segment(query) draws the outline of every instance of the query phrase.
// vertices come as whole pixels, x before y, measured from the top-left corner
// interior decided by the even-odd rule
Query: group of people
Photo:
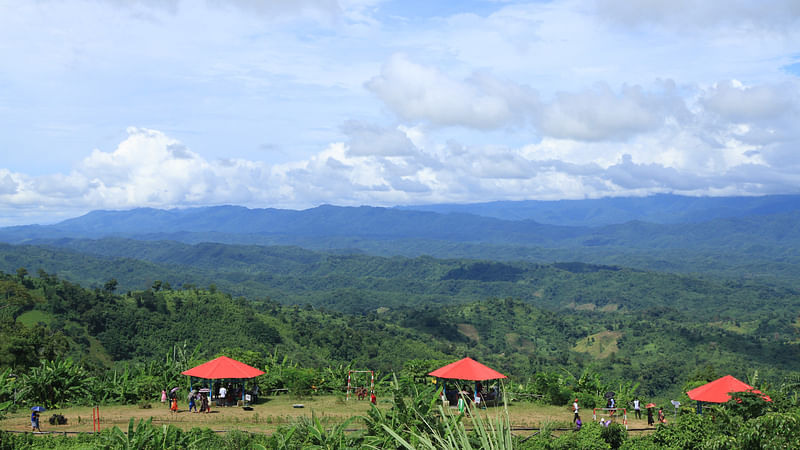
[[[609,409],[609,417],[606,421],[601,419],[601,424],[607,427],[612,421],[613,416],[616,411],[616,402],[614,398],[610,397],[607,402],[606,409]],[[576,426],[575,431],[580,430],[582,423],[579,413],[579,408],[578,399],[575,397],[572,407],[574,413],[573,422]],[[632,403],[636,419],[641,419],[641,403],[637,396]],[[654,405],[648,405],[647,412],[647,420],[649,426],[654,426],[654,420],[653,413]],[[659,423],[665,424],[667,423],[665,415],[662,408],[659,406],[657,415]]]
[[[479,406],[487,401],[494,401],[500,399],[500,395],[499,388],[495,385],[487,391],[481,382],[476,382],[474,394],[469,386],[463,386],[460,390],[456,389],[448,389],[446,384],[441,391],[442,401],[451,406],[457,406],[460,411],[464,412],[469,403],[474,402],[476,406]]]
[[[203,412],[207,413],[210,412],[210,403],[207,393],[203,392],[199,392],[196,390],[191,390],[187,397],[188,410],[195,413],[199,412]],[[178,412],[177,390],[172,390],[168,395],[166,390],[162,390],[161,402],[168,404],[170,410],[174,413]],[[198,412],[198,403],[200,407]]]
[[[206,413],[210,412],[210,404],[209,399],[207,394],[203,392],[197,392],[196,390],[192,390],[188,395],[187,398],[189,406],[189,411],[196,413],[198,412],[197,407],[197,403],[200,403],[200,412]]]
[[[358,400],[362,400],[366,399],[369,393],[369,399],[372,404],[377,404],[377,398],[374,390],[368,391],[366,387],[359,387],[354,390],[358,399]]]

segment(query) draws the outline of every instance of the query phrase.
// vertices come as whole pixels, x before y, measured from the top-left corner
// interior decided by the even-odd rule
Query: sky
[[[670,193],[694,196],[800,194],[800,3],[796,0],[639,0],[467,1],[297,0],[0,0],[0,226],[55,222],[96,209],[173,208],[228,204],[301,210],[322,204],[382,206],[520,200],[580,199]]]

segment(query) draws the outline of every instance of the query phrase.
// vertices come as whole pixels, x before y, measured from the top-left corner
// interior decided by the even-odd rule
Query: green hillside
[[[661,280],[677,306],[688,309],[685,313],[670,305],[615,297],[614,302],[574,302],[575,293],[605,281],[610,291],[643,282],[649,274],[580,265],[540,267],[544,274],[558,275],[558,285],[574,299],[560,305],[546,288],[535,296],[542,301],[490,298],[441,304],[420,301],[405,307],[347,313],[316,307],[310,301],[284,305],[262,297],[250,298],[234,297],[213,287],[174,289],[161,282],[148,289],[118,294],[113,280],[91,291],[43,271],[32,277],[24,272],[0,276],[8,306],[2,309],[2,365],[23,373],[40,360],[70,357],[98,370],[124,361],[157,361],[177,345],[197,346],[200,357],[247,352],[258,362],[272,355],[283,355],[303,367],[320,368],[350,365],[386,372],[403,370],[413,360],[451,360],[469,354],[522,381],[541,373],[581,373],[592,369],[607,380],[641,382],[641,392],[658,397],[676,393],[699,371],[707,367],[744,376],[758,369],[762,378],[778,381],[800,369],[800,334],[795,322],[800,310],[783,299],[766,300],[777,292],[754,286],[730,286],[674,277]],[[353,288],[337,290],[335,294],[319,294],[309,288],[308,294],[295,299],[326,300],[335,306],[373,302],[369,292]],[[744,293],[727,304],[724,314],[714,314],[715,306],[703,304],[703,298],[718,298]],[[470,269],[457,265],[456,277],[472,277]],[[401,294],[382,292],[386,300]],[[529,276],[529,272],[511,271],[516,276]]]
[[[552,309],[592,309],[612,308],[622,311],[636,311],[659,307],[668,307],[705,320],[749,320],[776,307],[791,309],[800,306],[800,293],[793,288],[757,279],[733,280],[672,274],[574,262],[545,264],[452,259],[385,257],[314,252],[292,247],[237,246],[217,244],[188,244],[114,239],[76,241],[69,246],[86,254],[55,248],[0,245],[0,270],[11,272],[21,267],[44,271],[81,284],[99,287],[112,278],[117,280],[121,291],[146,289],[158,280],[175,288],[214,286],[229,295],[268,299],[283,304],[308,304],[342,312],[363,313],[383,308],[396,308],[471,302],[494,298],[514,298],[536,306]]]

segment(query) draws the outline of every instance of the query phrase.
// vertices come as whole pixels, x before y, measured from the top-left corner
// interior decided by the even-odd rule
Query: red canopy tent
[[[428,375],[439,378],[460,380],[481,381],[507,378],[506,376],[468,357],[442,367],[431,372]],[[476,402],[479,401],[479,395],[478,388],[476,383],[474,398]],[[498,396],[493,398],[495,402],[499,399],[499,393]]]
[[[762,394],[760,391],[730,375],[728,375],[686,392],[689,398],[700,402],[717,403],[724,403],[730,400],[730,393],[735,392],[742,392],[749,391],[758,394]],[[772,400],[766,395],[761,395],[767,402]]]
[[[181,373],[184,375],[206,379],[247,379],[256,377],[264,374],[265,372],[253,367],[223,355],[217,358],[188,370]]]
[[[444,366],[429,373],[428,375],[440,378],[479,381],[506,378],[506,376],[468,357]]]
[[[244,380],[253,378],[264,374],[265,372],[253,367],[223,355],[217,358],[182,372],[182,374],[192,377],[210,380],[234,380],[242,382],[242,401],[245,400]],[[209,388],[210,392],[214,393],[212,382],[209,380]]]

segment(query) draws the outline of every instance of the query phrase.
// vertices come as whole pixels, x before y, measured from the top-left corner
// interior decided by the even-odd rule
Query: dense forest
[[[618,286],[642,284],[639,272],[574,264],[527,269],[544,271],[542,278],[559,276],[549,283],[574,300],[561,305],[552,288],[541,289],[539,302],[510,297],[457,302],[427,303],[424,296],[401,307],[401,300],[413,297],[396,292],[384,292],[385,299],[401,296],[391,307],[365,308],[375,298],[366,290],[340,288],[309,296],[307,302],[280,303],[267,297],[255,298],[234,297],[215,286],[173,288],[169,281],[155,280],[149,289],[119,292],[116,278],[90,290],[41,270],[33,277],[25,268],[2,276],[4,299],[2,334],[2,365],[23,373],[43,359],[71,358],[89,368],[101,371],[125,362],[143,362],[164,357],[177,344],[199,349],[199,359],[224,352],[250,352],[262,365],[268,357],[284,356],[301,366],[316,369],[348,365],[371,368],[385,374],[402,371],[410,360],[452,360],[467,355],[493,365],[523,383],[542,373],[571,373],[576,377],[588,370],[601,374],[609,383],[640,382],[640,391],[652,396],[678,395],[686,384],[708,369],[748,376],[758,372],[763,379],[778,382],[800,368],[796,306],[776,306],[778,301],[796,300],[796,294],[757,286],[714,284],[673,277],[647,289],[666,291],[666,297],[625,302],[618,295],[614,303],[602,300]],[[521,278],[524,272],[482,262],[466,266],[456,264],[441,276],[443,283],[466,278],[473,283],[477,272],[491,278]],[[703,302],[715,296],[731,298],[723,315]],[[665,305],[671,294],[688,299]],[[603,288],[598,273],[614,282]]]

